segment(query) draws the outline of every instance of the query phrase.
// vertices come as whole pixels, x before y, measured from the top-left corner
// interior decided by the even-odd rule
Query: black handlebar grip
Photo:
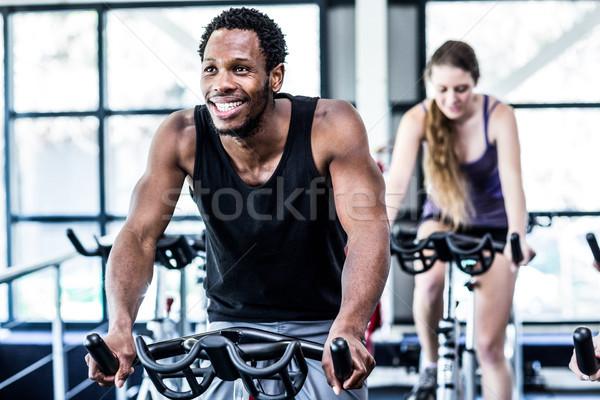
[[[66,234],[78,253],[85,256],[95,256],[100,254],[98,250],[91,252],[93,251],[88,251],[82,244],[74,232],[70,227],[68,230],[67,228]]]
[[[350,350],[348,344],[346,340],[342,338],[336,338],[331,342],[330,347],[335,375],[340,382],[342,383],[349,378],[353,371],[352,360]]]
[[[96,333],[91,333],[86,336],[84,343],[84,345],[103,373],[107,375],[115,375],[118,370],[119,366],[118,360],[100,336]]]
[[[592,375],[596,373],[600,368],[600,361],[596,358],[593,344],[591,331],[586,327],[577,327],[573,334],[573,338],[577,363],[579,369],[583,374]]]
[[[523,259],[523,255],[520,243],[520,238],[518,233],[512,233],[510,237],[511,248],[512,258],[514,263],[518,265]]]
[[[592,252],[593,256],[597,263],[600,263],[600,249],[598,243],[594,234],[592,233],[587,233],[586,235],[586,239],[590,248]]]

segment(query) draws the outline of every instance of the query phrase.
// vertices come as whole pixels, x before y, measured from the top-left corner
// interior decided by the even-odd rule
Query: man
[[[135,188],[129,216],[112,249],[107,268],[106,288],[110,321],[106,342],[119,359],[120,368],[115,376],[104,376],[87,355],[90,378],[104,385],[122,385],[131,372],[135,351],[131,328],[151,277],[156,244],[173,213],[173,201],[166,195],[180,189],[186,177],[193,177],[193,195],[206,225],[207,243],[207,278],[205,286],[209,300],[210,330],[239,325],[258,327],[326,343],[321,368],[310,368],[305,388],[314,399],[326,399],[346,389],[356,389],[350,398],[367,398],[365,380],[374,367],[374,360],[363,345],[365,329],[387,280],[389,260],[389,233],[383,196],[385,190],[382,176],[369,154],[366,130],[354,108],[346,102],[277,94],[283,84],[286,49],[282,33],[273,20],[253,9],[239,8],[225,11],[208,25],[202,37],[199,52],[202,62],[201,86],[207,105],[173,113],[159,127],[151,147],[147,169]],[[328,343],[341,336],[350,343],[354,372],[344,383],[334,377]],[[201,398],[232,399],[232,384],[220,382]]]

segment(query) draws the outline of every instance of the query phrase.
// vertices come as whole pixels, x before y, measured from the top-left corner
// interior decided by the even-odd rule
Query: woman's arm
[[[516,119],[512,108],[506,104],[500,103],[491,115],[489,127],[490,131],[490,141],[496,144],[498,151],[498,167],[508,221],[508,234],[516,233],[520,235],[523,254],[524,258],[519,265],[525,265],[532,259],[535,253],[525,241],[528,216],[522,181],[521,171],[520,148]],[[510,260],[510,241],[507,237],[507,243],[505,254]]]
[[[392,156],[389,175],[386,184],[386,200],[388,219],[391,225],[397,217],[401,205],[406,195],[421,145],[424,139],[425,129],[425,111],[419,103],[406,112],[401,121],[398,129]]]

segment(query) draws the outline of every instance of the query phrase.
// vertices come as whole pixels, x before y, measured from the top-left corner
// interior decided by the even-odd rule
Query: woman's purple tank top
[[[472,162],[460,164],[468,186],[469,196],[473,206],[474,215],[471,215],[469,226],[476,227],[504,228],[508,225],[498,168],[498,160],[497,149],[495,145],[490,144],[488,136],[488,124],[490,115],[499,102],[497,101],[488,109],[489,99],[488,95],[484,95],[484,132],[486,144],[486,149],[480,158]],[[429,195],[423,205],[422,214],[422,219],[434,218],[440,214],[440,210],[433,202]]]

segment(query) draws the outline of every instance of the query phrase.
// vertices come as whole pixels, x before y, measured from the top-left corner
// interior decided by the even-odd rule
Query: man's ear
[[[270,75],[271,85],[271,89],[273,93],[278,93],[281,89],[283,82],[285,71],[284,63],[280,63],[271,70]]]

